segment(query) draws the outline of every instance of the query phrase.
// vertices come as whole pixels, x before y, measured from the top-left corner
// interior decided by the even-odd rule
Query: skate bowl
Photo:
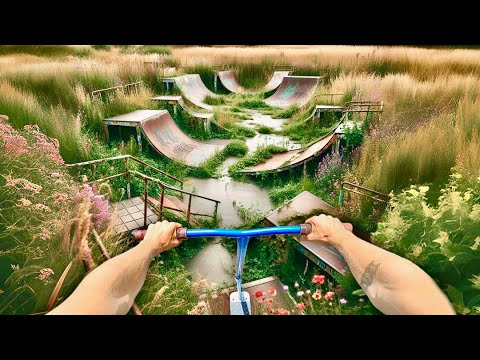
[[[188,74],[190,75],[185,75],[174,78],[176,85],[178,86],[186,100],[203,109],[211,110],[215,107],[204,103],[204,101],[208,96],[213,97],[218,97],[218,95],[210,91],[205,85],[201,79],[199,74]]]
[[[235,93],[244,93],[245,89],[240,85],[236,79],[234,71],[230,70],[226,71],[221,71],[217,72],[218,78],[223,86],[229,91]]]
[[[292,150],[282,153],[275,154],[264,162],[245,169],[240,170],[240,172],[249,175],[257,175],[266,172],[281,172],[300,166],[318,156],[329,148],[333,144],[337,137],[334,131],[313,143],[310,146],[294,150]]]
[[[245,89],[239,84],[235,76],[234,71],[229,70],[227,71],[219,71],[217,74],[220,81],[223,86],[229,91],[235,93],[244,93]],[[291,71],[275,71],[272,77],[268,83],[259,91],[264,92],[268,92],[274,90],[279,87],[283,80]]]
[[[268,92],[274,90],[279,87],[285,77],[289,75],[290,71],[275,71],[272,77],[268,83],[266,84],[262,90],[264,92]]]
[[[313,96],[318,85],[318,83],[321,77],[313,76],[285,76],[279,87],[274,94],[264,101],[269,105],[284,108],[294,105],[301,107],[307,104]]]
[[[226,145],[219,145],[208,144],[192,139],[181,130],[176,124],[167,110],[138,110],[132,112],[104,120],[105,125],[128,126],[133,126],[140,127],[145,138],[149,143],[157,152],[166,156],[171,159],[189,166],[197,166],[218,152],[223,150]]]

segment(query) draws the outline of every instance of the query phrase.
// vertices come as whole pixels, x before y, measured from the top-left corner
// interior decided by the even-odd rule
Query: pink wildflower
[[[312,296],[313,299],[318,300],[322,298],[320,297],[322,297],[320,292],[316,291],[318,292],[313,293]]]
[[[43,204],[39,203],[34,205],[33,204],[33,208],[37,210],[48,212],[51,212],[51,209],[47,206]]]
[[[286,285],[284,285],[283,288],[284,291],[288,291],[289,287]]]
[[[312,282],[315,283],[319,284],[323,284],[325,280],[325,276],[323,275],[314,275],[312,279]]]
[[[328,292],[327,292],[325,296],[324,295],[325,300],[329,300],[333,299],[333,298],[335,294],[335,293],[330,291]]]
[[[49,268],[44,268],[40,270],[40,274],[38,278],[41,280],[43,280],[50,276],[54,274],[53,270]]]
[[[346,299],[342,298],[341,300],[340,298],[340,303],[344,305],[348,303],[348,301]]]
[[[297,297],[298,296],[300,297],[304,295],[304,291],[298,291],[297,293]]]
[[[296,305],[297,310],[298,308],[301,312],[302,311],[305,309],[305,305],[303,302]]]
[[[276,296],[277,294],[277,292],[275,288],[271,287],[270,289],[269,287],[268,293],[272,296]]]
[[[27,207],[31,205],[33,203],[29,200],[24,198],[22,198],[18,201],[20,201],[22,206]]]
[[[68,200],[68,195],[64,193],[55,192],[51,197],[51,198],[55,200],[54,203],[56,204],[61,203],[67,200]]]
[[[34,193],[38,193],[42,190],[42,186],[33,183],[23,178],[17,178],[15,179],[7,178],[7,182],[4,187],[14,187],[26,190],[31,191]]]
[[[53,177],[59,177],[62,175],[60,173],[56,172],[55,172],[50,175]]]

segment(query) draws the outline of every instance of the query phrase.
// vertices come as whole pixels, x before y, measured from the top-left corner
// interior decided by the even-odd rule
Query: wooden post
[[[109,141],[109,135],[108,126],[104,121],[103,125],[106,136],[107,144]]]
[[[192,203],[192,196],[193,195],[189,194],[189,199],[187,213],[187,221],[189,224],[190,220],[191,205]]]
[[[131,197],[130,181],[129,172],[128,162],[128,158],[125,158],[125,170],[127,193],[127,198],[130,199]]]
[[[147,225],[147,211],[148,207],[147,206],[148,188],[148,179],[144,178],[144,227],[148,226]]]
[[[140,124],[138,124],[136,125],[137,141],[139,146],[140,152],[142,149],[142,140],[141,135]]]

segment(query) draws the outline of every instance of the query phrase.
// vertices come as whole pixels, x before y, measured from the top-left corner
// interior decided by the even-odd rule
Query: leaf
[[[470,309],[466,308],[463,301],[463,293],[457,289],[450,285],[447,285],[447,287],[445,291],[450,299],[455,310],[458,314],[467,315],[470,311]]]
[[[363,289],[359,289],[354,291],[353,290],[352,295],[362,296],[366,296],[366,294]]]
[[[47,311],[53,310],[52,309],[54,304],[57,298],[64,281],[69,271],[73,264],[73,260],[72,259],[62,274],[55,287],[49,299],[47,306]]]

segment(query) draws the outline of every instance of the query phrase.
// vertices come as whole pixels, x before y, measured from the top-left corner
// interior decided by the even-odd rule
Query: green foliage
[[[250,137],[252,137],[256,135],[256,133],[253,129],[231,122],[230,123],[226,123],[224,126],[225,128],[231,131],[232,136],[239,138]]]
[[[90,47],[82,46],[77,46],[73,47],[73,52],[74,56],[81,57],[87,57],[91,55],[92,51]]]
[[[203,102],[206,104],[215,106],[222,105],[225,103],[225,99],[221,96],[207,96],[204,100]]]
[[[75,55],[75,51],[74,47],[66,45],[0,45],[0,55],[21,54],[28,54],[38,56],[53,57],[60,56]]]
[[[285,109],[278,109],[276,110],[271,114],[272,118],[288,119],[291,118],[300,111],[300,109],[297,104],[293,104],[291,105]]]
[[[161,45],[146,45],[141,48],[141,53],[144,54],[154,54],[167,55],[171,55],[171,49],[169,46]]]
[[[254,153],[245,157],[231,166],[230,166],[228,170],[229,174],[233,177],[237,176],[238,178],[238,173],[241,169],[258,164],[273,156],[273,154],[278,153],[289,151],[285,148],[272,145],[268,145],[270,146],[261,147]]]
[[[443,190],[436,206],[428,205],[426,195],[429,190],[428,186],[412,186],[409,190],[405,190],[391,200],[391,208],[387,211],[384,221],[378,224],[378,230],[372,235],[374,243],[414,262],[427,272],[447,294],[454,305],[457,312],[464,314],[480,314],[480,290],[478,282],[480,270],[480,179],[474,188],[465,188],[460,174],[453,174],[447,186]]]
[[[351,150],[361,145],[363,141],[364,135],[364,127],[357,123],[356,122],[353,126],[344,128],[344,137],[346,141],[346,149]]]
[[[258,99],[251,99],[247,100],[244,100],[239,102],[238,105],[240,107],[251,109],[269,109],[272,107],[271,106],[265,103],[264,100]]]
[[[271,134],[275,131],[273,129],[265,125],[261,125],[256,128],[256,129],[258,133],[263,134]]]
[[[112,46],[110,45],[92,45],[92,48],[96,50],[110,51],[112,48]]]

